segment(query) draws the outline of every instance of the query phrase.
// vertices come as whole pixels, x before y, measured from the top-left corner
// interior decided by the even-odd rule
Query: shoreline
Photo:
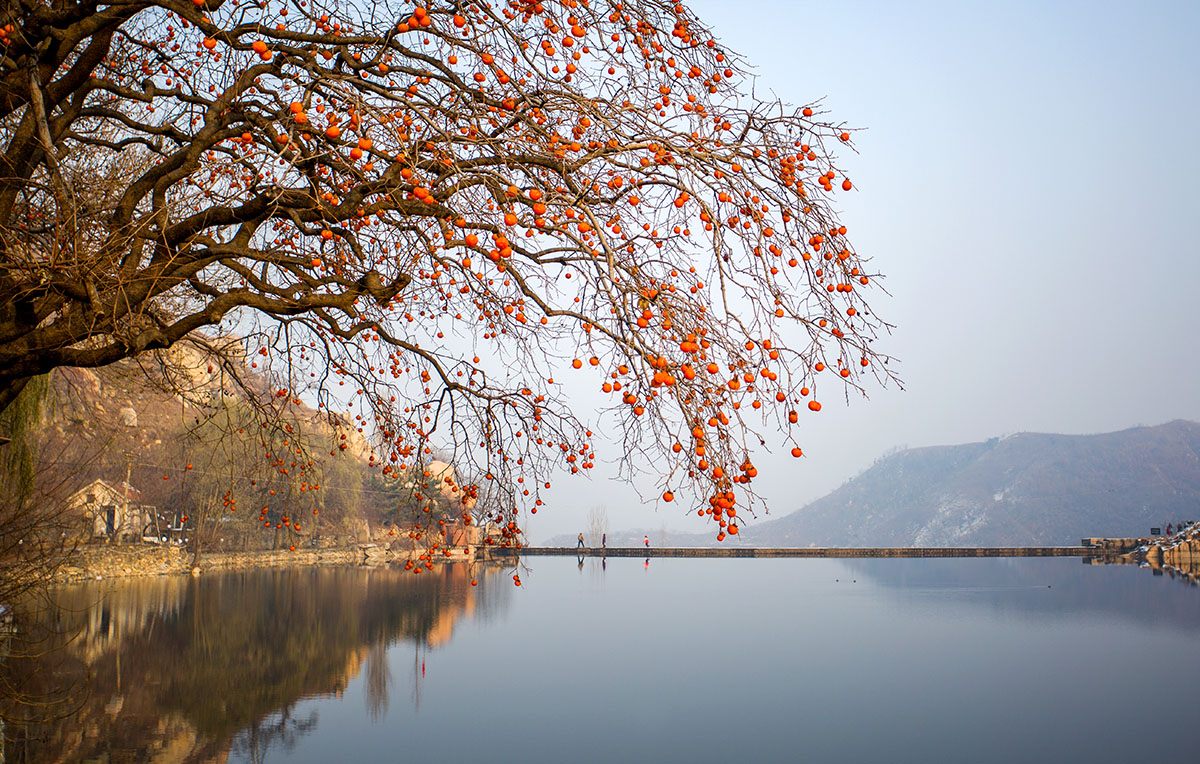
[[[167,575],[198,575],[211,570],[244,570],[276,567],[403,564],[428,562],[434,564],[479,560],[485,557],[504,559],[526,555],[729,557],[970,557],[993,556],[1085,556],[1099,558],[1108,563],[1140,564],[1155,567],[1172,567],[1192,575],[1200,565],[1200,528],[1192,528],[1169,537],[1116,539],[1086,538],[1080,547],[1042,548],[939,548],[838,549],[660,548],[649,549],[633,548],[583,549],[563,548],[479,549],[464,547],[452,549],[450,554],[425,555],[419,550],[394,549],[391,545],[364,543],[318,549],[221,551],[203,553],[198,571],[191,568],[191,551],[176,545],[99,544],[79,547],[57,568],[47,583],[54,585],[113,578],[131,578]]]
[[[276,567],[356,565],[379,565],[417,561],[421,553],[416,550],[394,550],[372,544],[357,544],[349,546],[316,549],[227,551],[215,551],[202,554],[198,571],[191,568],[192,552],[178,546],[114,545],[88,545],[78,548],[55,570],[47,583],[57,585],[113,578],[133,578],[169,575],[200,575],[204,572],[219,570],[244,570]],[[478,558],[471,549],[453,549],[450,555],[430,555],[432,564],[468,561]]]

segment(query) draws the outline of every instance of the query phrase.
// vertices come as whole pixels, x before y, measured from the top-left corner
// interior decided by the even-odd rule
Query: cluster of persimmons
[[[29,231],[63,215],[63,202],[39,176],[107,163],[122,180],[97,228],[85,237],[44,246],[60,251],[64,279],[82,262],[101,275],[93,293],[62,298],[100,301],[90,336],[63,334],[54,356],[60,364],[91,363],[71,348],[133,347],[152,313],[167,344],[206,325],[251,336],[248,359],[275,380],[278,404],[313,401],[325,410],[345,411],[334,456],[364,439],[372,465],[400,480],[423,471],[436,450],[451,454],[460,479],[451,488],[466,522],[493,526],[495,544],[521,544],[520,517],[541,507],[552,471],[585,472],[598,460],[592,418],[572,409],[561,377],[578,370],[608,397],[620,455],[654,470],[666,502],[689,500],[723,540],[753,506],[751,449],[763,428],[781,432],[797,457],[801,415],[821,410],[817,392],[842,396],[868,376],[891,377],[871,343],[883,327],[863,300],[877,276],[851,245],[833,207],[834,196],[854,188],[834,154],[852,148],[851,133],[812,105],[796,108],[751,97],[741,59],[725,48],[684,4],[662,0],[529,0],[323,3],[312,0],[138,0],[126,6],[66,0],[75,15],[48,9],[4,34],[6,78],[39,59],[45,116],[61,156],[58,169],[34,162],[5,227]],[[410,533],[432,541],[430,555],[444,546],[444,531],[431,523]],[[294,476],[316,491],[315,467],[302,460]]]

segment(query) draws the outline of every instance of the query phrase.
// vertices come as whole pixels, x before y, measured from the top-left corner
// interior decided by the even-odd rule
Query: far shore
[[[524,555],[532,556],[655,557],[959,557],[1066,556],[1093,558],[1097,562],[1137,564],[1172,567],[1193,574],[1200,559],[1200,528],[1189,528],[1170,537],[1113,539],[1088,538],[1078,547],[947,548],[756,548],[734,547],[712,548],[616,548],[526,547],[518,549],[487,549],[486,553],[474,547],[460,547],[428,556],[420,549],[396,548],[395,544],[360,543],[324,548],[204,552],[197,568],[192,567],[193,552],[177,545],[125,544],[90,544],[76,548],[51,578],[57,584],[103,579],[172,575],[199,575],[212,570],[243,570],[272,567],[413,564],[422,566],[475,560],[485,557],[508,561]]]
[[[193,569],[191,551],[177,545],[98,544],[78,547],[55,572],[51,581],[59,584],[101,579],[172,575],[199,575],[208,571],[297,566],[383,564],[414,562],[426,562],[418,559],[422,552],[418,550],[395,550],[372,544],[356,544],[331,548],[284,550],[217,551],[202,553],[198,569]],[[476,558],[471,548],[456,548],[447,556],[441,553],[429,556],[431,563],[460,562]]]

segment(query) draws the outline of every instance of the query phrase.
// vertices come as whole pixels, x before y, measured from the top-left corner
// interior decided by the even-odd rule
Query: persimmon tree
[[[455,487],[466,501],[487,492],[488,515],[515,544],[521,511],[536,511],[552,470],[587,471],[597,459],[589,419],[572,412],[560,380],[578,368],[611,396],[627,457],[652,450],[665,501],[689,493],[721,537],[736,530],[757,472],[748,456],[760,430],[781,429],[797,456],[800,417],[820,409],[817,394],[839,396],[890,373],[870,343],[886,327],[865,305],[876,274],[850,244],[835,211],[835,194],[852,189],[836,153],[851,150],[851,132],[828,118],[817,103],[800,108],[752,97],[744,66],[685,5],[659,0],[362,2],[193,0],[14,0],[0,14],[0,216],[0,407],[8,404],[29,378],[61,366],[98,366],[170,346],[200,330],[248,337],[242,351],[280,382],[269,393],[284,405],[303,396],[327,409],[351,407],[383,473],[419,469],[437,447],[450,449],[459,472],[481,478]]]

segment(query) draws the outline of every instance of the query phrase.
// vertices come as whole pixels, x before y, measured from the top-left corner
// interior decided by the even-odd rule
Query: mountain
[[[1023,433],[979,443],[912,449],[889,455],[836,490],[789,515],[767,522],[752,522],[743,529],[741,544],[760,546],[954,546],[1071,545],[1088,536],[1120,537],[1147,534],[1151,526],[1200,518],[1200,423],[1178,420],[1166,424],[1095,435],[1067,435]]]
[[[909,449],[883,456],[875,464],[834,491],[779,519],[744,519],[738,537],[729,537],[718,545],[769,547],[1004,546],[1077,545],[1082,537],[1124,537],[1147,535],[1151,527],[1200,518],[1200,423],[1178,420],[1161,425],[1094,435],[1071,435],[1022,433],[977,443]],[[671,546],[717,546],[711,532],[700,534],[671,534]],[[628,535],[610,532],[610,540]]]

